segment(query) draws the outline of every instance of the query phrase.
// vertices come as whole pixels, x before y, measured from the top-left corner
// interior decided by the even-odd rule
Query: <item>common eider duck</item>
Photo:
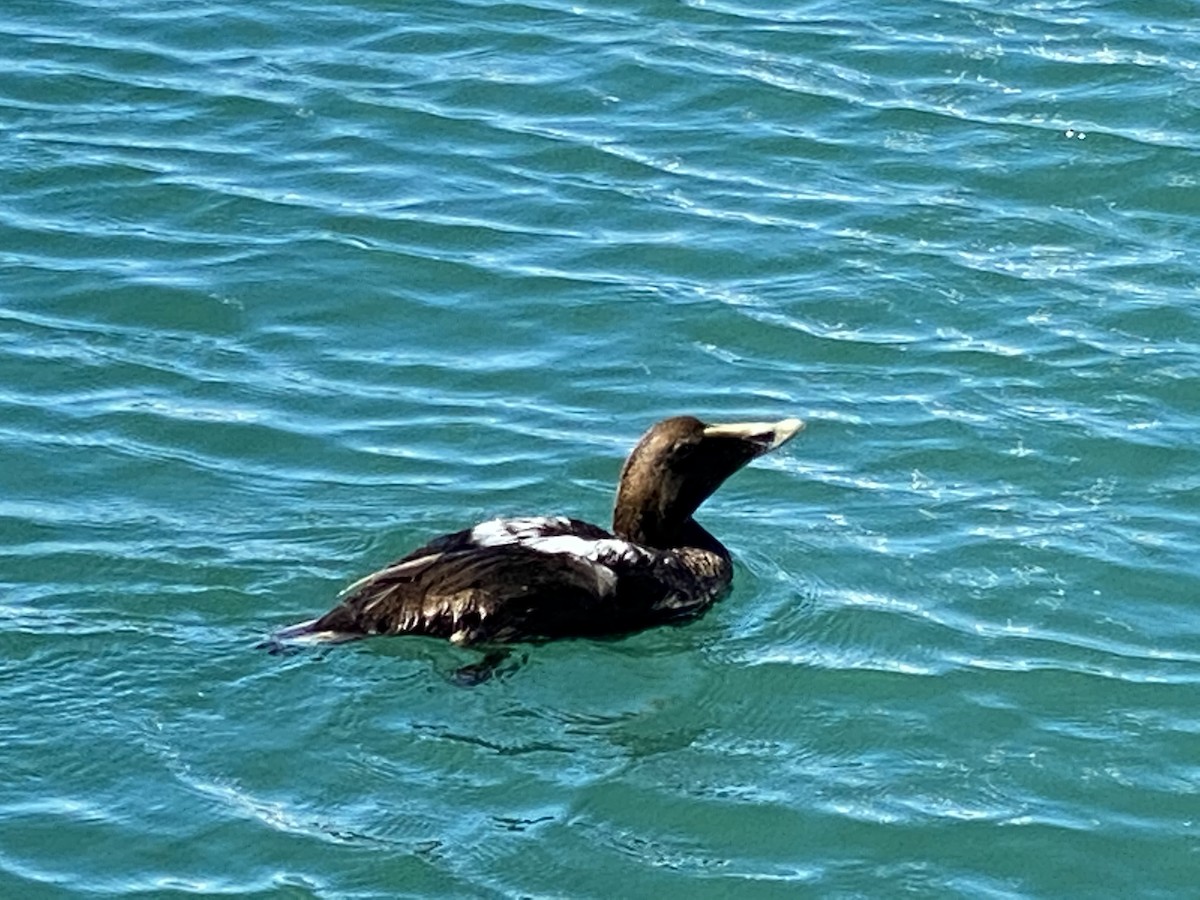
[[[733,576],[730,552],[692,518],[695,510],[728,478],[753,459],[783,445],[804,427],[801,419],[712,425],[688,415],[659,421],[642,436],[621,469],[611,530],[564,516],[493,519],[434,540],[343,590],[340,604],[321,617],[279,631],[275,641],[340,641],[375,635],[423,635],[444,638],[461,645],[503,645],[519,642],[622,634],[698,616],[728,591]]]

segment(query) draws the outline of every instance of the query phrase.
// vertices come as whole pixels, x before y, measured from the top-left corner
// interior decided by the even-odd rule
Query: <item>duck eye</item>
[[[686,458],[692,454],[696,448],[695,442],[681,440],[674,443],[671,448],[671,455],[676,459]]]

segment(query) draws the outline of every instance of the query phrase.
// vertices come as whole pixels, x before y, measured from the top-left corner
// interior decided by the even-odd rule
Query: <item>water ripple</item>
[[[1136,10],[1063,2],[866,5],[485,3],[204,5],[81,2],[15,6],[0,13],[0,258],[7,274],[0,304],[0,761],[0,892],[291,892],[367,896],[595,896],[921,893],[1008,897],[1189,894],[1195,882],[1195,692],[1200,675],[1195,554],[1200,355],[1195,307],[1197,43],[1191,9]],[[310,656],[268,657],[252,649],[265,632],[323,609],[343,584],[434,535],[492,514],[565,512],[605,522],[622,456],[648,421],[684,411],[719,419],[805,416],[804,438],[739,474],[700,514],[736,554],[736,591],[700,622],[616,641],[526,647],[515,673],[465,692],[444,677],[472,655],[429,640],[366,643]]]

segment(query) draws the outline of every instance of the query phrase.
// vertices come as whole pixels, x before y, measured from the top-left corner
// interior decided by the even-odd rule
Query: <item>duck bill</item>
[[[752,446],[756,456],[775,450],[791,439],[805,427],[805,423],[799,418],[789,418],[776,422],[751,422],[710,425],[706,426],[703,433],[705,438],[727,438],[741,440]]]

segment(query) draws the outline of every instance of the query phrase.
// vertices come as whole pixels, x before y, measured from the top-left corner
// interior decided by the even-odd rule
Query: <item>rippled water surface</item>
[[[1200,38],[1193,3],[1086,2],[805,2],[218,2],[13,0],[0,11],[0,896],[219,893],[296,897],[1193,897],[1200,878]],[[606,522],[622,455],[655,418],[681,411],[719,420],[805,417],[807,433],[730,481],[700,516],[738,558],[734,593],[699,622],[618,640],[531,646],[510,675],[467,690],[446,678],[474,654],[433,640],[384,640],[278,657],[255,648],[272,629],[325,610],[341,586],[432,536],[496,514],[558,512]]]

